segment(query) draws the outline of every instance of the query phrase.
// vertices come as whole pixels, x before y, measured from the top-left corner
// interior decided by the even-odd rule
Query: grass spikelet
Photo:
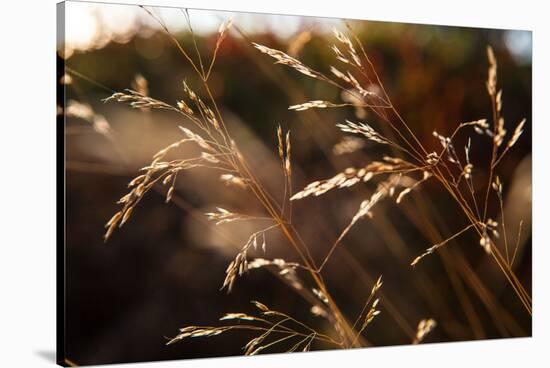
[[[319,196],[328,192],[334,189],[338,189],[347,188],[361,182],[369,182],[375,175],[411,172],[421,170],[411,163],[404,161],[393,163],[375,161],[362,168],[349,168],[329,179],[323,180],[315,181],[306,186],[303,190],[296,193],[290,200],[302,199],[309,196]]]
[[[286,174],[289,178],[292,174],[291,169],[291,148],[290,131],[287,131],[285,139],[286,145],[285,167]]]
[[[216,225],[218,225],[246,219],[247,216],[231,212],[221,207],[217,207],[215,212],[206,213],[207,218],[211,221],[215,221]]]
[[[497,63],[495,55],[493,50],[491,46],[487,46],[487,54],[489,65],[487,83],[486,81],[487,90],[490,96],[495,96],[496,92],[497,80]]]
[[[350,78],[342,72],[335,67],[334,66],[330,66],[330,70],[337,78],[341,79],[346,82],[350,84],[352,84],[352,82]]]
[[[228,31],[229,31],[233,24],[233,18],[231,18],[219,25],[218,33],[218,37],[216,49],[222,43],[226,36]]]
[[[332,151],[335,155],[340,155],[352,153],[356,151],[360,150],[365,147],[364,140],[356,137],[350,136],[344,136],[338,143],[333,146]]]
[[[315,288],[312,288],[312,291],[315,296],[325,304],[328,304],[328,300],[326,296],[322,291]]]
[[[247,179],[231,174],[223,174],[220,176],[220,180],[227,185],[234,185],[243,189],[247,189]]]
[[[215,152],[215,149],[209,144],[198,134],[194,133],[189,129],[182,126],[179,126],[179,128],[185,135],[188,139],[195,142],[202,148],[211,152]]]
[[[426,336],[437,326],[437,324],[435,320],[430,318],[431,319],[424,319],[420,321],[418,325],[416,334],[414,339],[413,340],[412,344],[418,344],[423,341]]]
[[[220,321],[231,320],[238,320],[251,321],[258,320],[256,317],[250,316],[244,313],[226,313],[224,316],[219,319]]]
[[[227,292],[230,293],[237,278],[238,277],[243,275],[249,269],[247,255],[251,248],[257,249],[258,239],[263,240],[262,247],[265,248],[265,232],[266,232],[279,226],[277,225],[273,225],[258,231],[251,234],[244,246],[241,249],[234,259],[229,265],[226,270],[226,276],[221,289],[227,288]],[[226,218],[233,218],[234,214],[227,214]],[[226,211],[222,209],[217,209],[219,210]],[[217,215],[211,214],[215,217]],[[224,221],[224,218],[220,219]]]
[[[291,110],[300,111],[304,111],[313,108],[321,108],[334,107],[338,107],[342,105],[340,105],[331,103],[331,102],[320,100],[314,100],[304,103],[290,106],[288,109]]]
[[[278,147],[278,153],[281,160],[284,160],[284,150],[283,135],[281,126],[279,125],[277,128]]]
[[[346,35],[334,28],[333,32],[335,36],[338,40],[339,41],[347,47],[347,51],[351,57],[356,66],[361,67],[362,65],[360,60],[354,47],[352,42]]]
[[[170,110],[177,111],[177,109],[170,105],[166,103],[144,95],[136,91],[130,89],[126,89],[125,92],[118,92],[103,100],[104,103],[114,100],[119,102],[123,102],[128,103],[133,108],[141,109],[145,108]]]
[[[177,105],[180,110],[186,114],[191,115],[195,114],[194,113],[194,112],[187,104],[184,100],[181,100],[177,102]]]
[[[377,293],[383,284],[381,275],[374,284],[366,301],[361,311],[357,317],[353,325],[354,330],[360,321],[362,321],[361,326],[358,331],[351,346],[354,346],[359,338],[363,332],[372,321],[380,312],[377,308],[379,302],[378,298],[373,301]]]
[[[511,138],[508,142],[507,144],[507,148],[511,148],[518,140],[523,132],[523,128],[526,121],[526,119],[522,119],[522,121],[517,125]]]
[[[254,47],[261,52],[270,56],[276,60],[276,64],[281,64],[286,65],[307,76],[314,78],[320,79],[324,79],[321,74],[306,66],[303,63],[281,51],[274,49],[255,43],[253,43]]]
[[[364,136],[369,140],[382,144],[391,144],[391,142],[384,137],[373,129],[370,125],[363,123],[354,123],[348,120],[347,119],[345,124],[337,124],[336,126],[344,132],[360,134]]]

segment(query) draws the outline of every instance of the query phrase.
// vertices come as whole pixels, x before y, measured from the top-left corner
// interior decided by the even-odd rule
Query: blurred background
[[[198,86],[199,79],[170,39],[146,11],[137,6],[65,2],[65,38],[58,44],[58,89],[65,89],[66,99],[57,112],[66,115],[66,349],[68,358],[80,365],[236,355],[253,335],[241,331],[206,339],[192,339],[165,347],[166,337],[174,336],[186,325],[214,325],[225,312],[254,312],[249,300],[258,300],[326,332],[326,321],[309,313],[309,305],[271,273],[260,269],[239,278],[231,295],[220,290],[227,266],[258,225],[239,223],[214,226],[203,215],[219,206],[236,212],[261,214],[261,209],[243,189],[225,187],[215,172],[199,169],[181,174],[173,202],[166,205],[163,191],[149,193],[136,209],[130,221],[105,244],[103,224],[119,209],[115,202],[127,192],[127,184],[158,150],[182,138],[177,126],[187,123],[171,112],[132,109],[124,104],[100,102],[114,92],[129,87],[171,104],[184,97],[182,81]],[[531,319],[492,260],[484,254],[475,235],[468,232],[412,268],[409,262],[431,245],[445,239],[467,225],[457,205],[435,182],[429,181],[399,204],[387,200],[374,209],[374,218],[357,223],[322,273],[343,313],[352,321],[359,312],[375,280],[382,274],[381,315],[370,325],[366,336],[374,346],[409,344],[421,318],[434,318],[439,324],[425,341],[440,342],[531,335]],[[273,62],[250,45],[255,42],[284,51],[327,75],[330,65],[338,65],[329,46],[334,42],[331,28],[346,29],[342,21],[334,19],[188,10],[202,57],[209,61],[216,43],[219,24],[232,17],[234,25],[221,47],[209,82],[233,137],[263,183],[277,199],[283,196],[284,179],[277,154],[276,125],[292,130],[294,193],[315,180],[328,178],[350,166],[359,167],[390,153],[379,145],[366,143],[356,152],[346,153],[337,148],[344,136],[334,125],[349,120],[366,122],[383,131],[384,127],[371,112],[359,108],[289,111],[287,106],[318,99],[339,102],[344,98],[336,89]],[[499,85],[503,88],[503,112],[509,133],[524,116],[527,120],[524,134],[500,165],[498,173],[504,184],[506,222],[511,243],[516,244],[519,221],[524,220],[514,270],[529,293],[531,282],[531,32],[364,21],[350,21],[374,63],[395,106],[430,152],[440,148],[433,131],[449,136],[459,123],[492,116],[485,85],[487,73],[486,45],[491,44],[498,60]],[[293,220],[319,262],[366,198],[376,189],[375,181],[295,202]],[[182,8],[146,8],[158,17],[193,56],[193,43]],[[485,168],[491,156],[486,137],[473,134],[472,139],[475,190],[482,192],[487,179]],[[267,253],[253,252],[250,256],[296,260],[285,240],[273,231],[267,236]],[[489,209],[491,216],[500,221],[496,198]],[[187,157],[195,151],[185,147],[176,152],[177,157]],[[466,144],[467,134],[457,136],[458,145]],[[312,350],[328,347],[314,344]]]

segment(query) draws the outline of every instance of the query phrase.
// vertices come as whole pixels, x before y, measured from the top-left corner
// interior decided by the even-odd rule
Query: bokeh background
[[[171,103],[184,97],[182,79],[195,86],[199,80],[170,39],[143,9],[136,6],[65,2],[65,38],[58,44],[58,88],[65,88],[66,98],[58,113],[66,113],[66,357],[79,364],[92,364],[240,355],[242,346],[254,335],[242,332],[166,345],[166,338],[177,334],[178,328],[188,325],[213,325],[225,312],[253,312],[249,300],[258,300],[325,331],[331,328],[310,313],[308,304],[267,270],[254,271],[238,280],[231,295],[220,290],[226,267],[252,231],[260,229],[252,224],[236,223],[218,226],[208,223],[204,214],[219,206],[239,212],[260,213],[260,209],[243,190],[223,186],[215,173],[199,169],[182,174],[172,203],[164,204],[164,191],[152,192],[143,199],[130,221],[105,244],[103,224],[117,211],[116,201],[125,193],[127,184],[158,150],[181,138],[177,126],[186,123],[170,112],[131,109],[123,104],[105,104],[100,100],[123,88],[145,89],[150,96]],[[322,273],[345,315],[354,320],[378,275],[383,275],[381,314],[368,329],[367,337],[375,346],[408,344],[421,318],[434,318],[439,325],[427,338],[428,343],[531,335],[531,320],[494,264],[483,252],[474,234],[463,235],[413,269],[409,265],[414,256],[466,226],[459,208],[435,182],[428,182],[398,206],[388,200],[374,209],[374,219],[357,223]],[[350,154],[335,154],[334,147],[344,137],[334,125],[347,119],[368,122],[381,130],[385,129],[372,114],[355,108],[293,112],[287,106],[313,100],[343,101],[339,91],[273,62],[251,46],[251,41],[282,50],[324,72],[337,62],[328,46],[333,43],[332,26],[344,30],[342,20],[334,19],[188,10],[202,57],[210,61],[220,23],[232,16],[235,25],[220,48],[210,85],[236,141],[264,184],[277,197],[282,197],[283,179],[276,151],[276,125],[292,130],[295,192],[316,179],[328,178],[350,166],[361,166],[390,152],[369,142],[360,150]],[[509,133],[524,116],[527,120],[524,134],[497,171],[505,185],[505,214],[510,242],[516,242],[519,220],[524,222],[514,269],[527,291],[531,291],[531,33],[527,31],[495,30],[364,21],[350,21],[371,57],[395,105],[430,151],[440,149],[431,131],[449,135],[460,122],[490,117],[490,102],[484,85],[487,73],[486,45],[494,47],[499,64],[499,82],[503,90],[503,111]],[[336,237],[375,188],[375,182],[296,202],[293,219],[318,261],[322,259]],[[182,8],[147,8],[164,21],[174,36],[192,53],[192,41]],[[491,156],[486,138],[472,135],[475,183],[479,193],[487,179],[484,168]],[[267,255],[259,252],[251,256],[295,260],[284,240],[274,231],[267,238]],[[497,200],[489,212],[498,220]],[[193,153],[182,148],[177,154],[183,156]],[[466,134],[456,140],[466,144]]]

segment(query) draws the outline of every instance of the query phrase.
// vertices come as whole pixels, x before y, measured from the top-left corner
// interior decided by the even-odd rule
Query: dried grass
[[[331,46],[337,60],[351,69],[343,72],[331,65],[330,71],[339,80],[333,80],[294,59],[287,59],[284,53],[255,43],[256,48],[272,57],[293,68],[307,71],[306,75],[328,83],[346,92],[363,98],[364,105],[396,132],[401,142],[392,142],[367,124],[348,122],[336,125],[345,132],[363,135],[366,139],[380,144],[389,145],[402,151],[411,162],[417,162],[414,167],[427,173],[424,178],[434,177],[455,200],[470,223],[463,231],[473,229],[480,237],[479,243],[494,260],[503,273],[528,313],[531,313],[531,298],[512,270],[509,258],[504,258],[495,242],[498,237],[497,223],[487,217],[489,197],[493,175],[498,164],[511,147],[516,143],[522,132],[525,120],[521,121],[516,127],[513,135],[501,150],[507,133],[504,119],[501,114],[503,105],[502,99],[503,91],[498,89],[497,72],[497,60],[491,47],[486,48],[489,66],[486,87],[493,107],[492,131],[487,119],[480,119],[458,125],[454,133],[448,138],[434,131],[434,136],[439,140],[443,148],[440,153],[428,153],[423,145],[393,105],[370,59],[356,36],[348,37],[335,29],[335,36],[345,51],[335,45]],[[491,138],[492,159],[488,166],[489,178],[484,201],[479,202],[473,187],[473,165],[469,153],[469,143],[465,147],[465,164],[460,158],[455,148],[454,139],[457,133],[467,127],[472,127],[476,133],[486,135]],[[318,196],[333,189],[351,186],[365,178],[370,179],[372,172],[365,170],[363,175],[356,175],[356,170],[349,170],[330,179],[311,183],[303,190],[292,196],[294,200],[306,198],[311,195]],[[374,104],[370,93],[359,84],[352,71],[357,72],[384,93],[383,97],[376,95],[378,103]],[[317,106],[326,107],[339,104],[325,101],[316,101],[312,103],[292,106],[298,111]],[[444,241],[431,247],[422,255],[413,260],[413,265],[448,241]],[[363,216],[369,212],[360,210],[357,214]],[[397,121],[393,121],[388,115],[388,110],[393,116]],[[361,58],[357,52],[358,47],[361,51]],[[341,85],[342,81],[350,86]],[[411,191],[406,189],[403,195]],[[358,44],[357,48],[351,38]],[[399,196],[398,203],[403,198]],[[350,25],[347,29],[352,32]]]
[[[261,215],[239,213],[220,207],[206,214],[207,218],[219,225],[242,221],[269,221],[270,225],[253,232],[228,266],[222,288],[231,293],[238,278],[251,270],[269,268],[309,302],[311,313],[328,320],[333,328],[325,334],[282,312],[273,310],[258,302],[252,302],[258,310],[258,315],[236,312],[228,313],[219,320],[230,325],[184,327],[168,344],[189,338],[216,336],[233,330],[251,330],[260,333],[244,346],[245,355],[254,355],[272,348],[284,346],[283,351],[309,351],[314,343],[321,342],[340,348],[364,346],[362,335],[379,313],[377,294],[383,283],[379,277],[354,323],[350,324],[340,310],[320,273],[350,229],[361,220],[373,217],[375,206],[385,199],[394,198],[397,205],[431,178],[453,197],[465,216],[467,223],[464,228],[445,240],[432,246],[411,262],[412,266],[467,231],[475,231],[480,239],[479,243],[495,261],[530,314],[531,310],[530,297],[511,269],[516,253],[510,259],[505,224],[502,216],[506,258],[502,256],[497,245],[499,224],[487,216],[490,188],[496,192],[502,209],[502,184],[494,171],[501,160],[522,135],[525,119],[517,125],[512,136],[505,144],[506,126],[502,115],[502,91],[497,90],[497,62],[491,47],[487,50],[489,65],[486,86],[493,108],[492,125],[485,118],[459,124],[451,136],[432,133],[442,146],[441,151],[429,153],[394,107],[362,45],[350,29],[351,37],[337,30],[333,31],[337,44],[330,46],[344,70],[329,66],[332,79],[284,52],[256,43],[252,45],[259,51],[302,74],[328,84],[340,90],[347,100],[342,103],[314,100],[290,106],[290,110],[299,112],[310,109],[341,108],[350,107],[368,109],[396,133],[396,139],[391,139],[367,123],[348,121],[335,125],[343,132],[361,136],[347,137],[333,148],[335,154],[349,153],[364,148],[366,140],[401,153],[401,157],[385,157],[380,161],[373,161],[360,168],[349,168],[328,179],[314,181],[293,195],[292,188],[292,141],[290,132],[277,127],[277,151],[284,180],[284,194],[281,201],[275,201],[259,181],[231,135],[210,89],[208,82],[219,48],[232,26],[230,19],[220,26],[212,59],[206,68],[195,40],[194,47],[197,56],[193,57],[165,30],[200,78],[202,85],[193,88],[183,81],[183,95],[175,106],[148,96],[146,80],[136,79],[134,89],[114,94],[105,100],[127,103],[133,108],[169,110],[184,118],[186,126],[179,126],[184,137],[157,152],[150,163],[129,184],[129,191],[117,202],[122,206],[106,224],[105,240],[131,219],[137,205],[148,191],[156,185],[168,186],[166,200],[170,202],[179,172],[199,167],[219,172],[220,180],[231,189],[244,190],[251,194],[264,211]],[[292,222],[292,202],[310,197],[317,197],[335,189],[343,189],[372,180],[377,180],[376,190],[359,204],[357,211],[332,245],[321,263],[317,264]],[[457,132],[469,129],[490,139],[492,154],[485,200],[480,202],[473,185],[474,168],[483,164],[471,161],[469,136],[462,156],[455,140]],[[269,232],[280,231],[297,260],[258,258],[249,259],[249,252],[260,250],[267,255]],[[436,326],[434,319],[426,319],[419,322],[413,344],[420,343]],[[194,157],[168,159],[182,144],[194,143],[200,152]],[[89,120],[94,116],[82,106],[72,106],[72,113]],[[359,76],[368,82],[363,84],[358,81]],[[190,31],[191,23],[186,11]]]

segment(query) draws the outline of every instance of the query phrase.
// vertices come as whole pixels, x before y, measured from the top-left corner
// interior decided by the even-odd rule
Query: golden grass
[[[273,310],[259,302],[253,302],[259,315],[236,312],[228,313],[219,320],[229,325],[211,326],[188,326],[180,329],[180,333],[170,340],[169,344],[188,338],[209,337],[236,330],[252,330],[260,334],[245,344],[245,355],[255,355],[269,348],[284,346],[283,351],[308,351],[316,341],[340,348],[368,346],[364,334],[368,326],[380,312],[377,308],[381,277],[376,281],[361,311],[353,324],[344,316],[320,273],[351,228],[361,220],[375,216],[376,205],[389,197],[399,205],[412,190],[420,190],[424,181],[434,180],[450,195],[464,214],[465,226],[453,235],[430,247],[411,262],[412,266],[469,230],[479,235],[479,243],[503,273],[527,312],[531,314],[531,298],[512,270],[519,239],[513,252],[509,248],[503,208],[502,185],[496,171],[499,163],[522,135],[525,118],[517,125],[511,137],[507,140],[506,125],[502,116],[502,91],[498,90],[496,58],[491,48],[487,49],[489,65],[486,86],[492,105],[492,120],[482,119],[459,124],[451,136],[432,133],[442,146],[441,152],[428,152],[394,106],[364,48],[348,25],[348,35],[338,30],[333,31],[337,43],[330,46],[341,67],[328,66],[333,78],[306,65],[296,58],[278,50],[256,43],[252,45],[262,53],[308,77],[318,80],[344,92],[347,100],[341,103],[321,100],[313,100],[289,106],[290,110],[299,112],[313,109],[344,108],[348,107],[368,109],[391,129],[393,137],[381,133],[365,122],[346,121],[335,125],[343,132],[354,135],[333,148],[336,155],[363,148],[365,140],[386,146],[399,153],[398,157],[384,156],[381,161],[372,161],[359,168],[351,167],[327,179],[313,181],[302,190],[293,194],[292,174],[292,137],[279,126],[276,131],[278,154],[284,179],[284,192],[282,200],[276,200],[260,182],[231,134],[209,87],[209,80],[219,48],[231,29],[232,21],[221,24],[211,62],[206,63],[193,37],[193,52],[188,52],[153,13],[143,8],[158,21],[196,73],[202,83],[193,88],[183,81],[184,98],[178,100],[175,106],[147,96],[147,81],[137,78],[133,89],[114,94],[104,101],[118,101],[139,109],[160,109],[174,112],[185,119],[187,126],[180,126],[182,138],[157,152],[150,163],[129,184],[129,192],[118,201],[122,208],[106,223],[105,241],[128,221],[142,198],[157,185],[166,185],[166,201],[171,201],[179,173],[198,167],[216,171],[229,189],[245,189],[265,211],[261,216],[239,213],[220,207],[205,216],[218,225],[237,221],[266,222],[259,230],[253,232],[228,266],[222,288],[231,292],[240,276],[252,270],[270,268],[310,303],[310,312],[328,321],[333,330],[324,333],[282,312]],[[376,191],[361,203],[356,213],[334,242],[321,262],[317,263],[292,220],[292,202],[310,197],[318,197],[332,190],[347,188],[380,177]],[[484,164],[471,161],[469,138],[462,155],[455,140],[458,132],[469,129],[487,138],[493,154],[487,168],[489,179],[481,201],[473,187],[473,168]],[[269,254],[268,240],[270,231],[280,231],[299,261],[291,262],[283,259],[249,258],[249,251],[260,249]],[[170,160],[165,159],[169,152],[183,144],[194,144],[201,150],[200,155]],[[437,325],[433,319],[420,320],[412,344],[420,343]],[[495,192],[500,205],[501,225],[490,218],[488,211],[491,189]],[[496,243],[500,240],[499,229],[502,229],[505,253],[503,257]],[[93,114],[81,107],[73,112],[93,120]],[[191,30],[189,15],[185,12]]]

